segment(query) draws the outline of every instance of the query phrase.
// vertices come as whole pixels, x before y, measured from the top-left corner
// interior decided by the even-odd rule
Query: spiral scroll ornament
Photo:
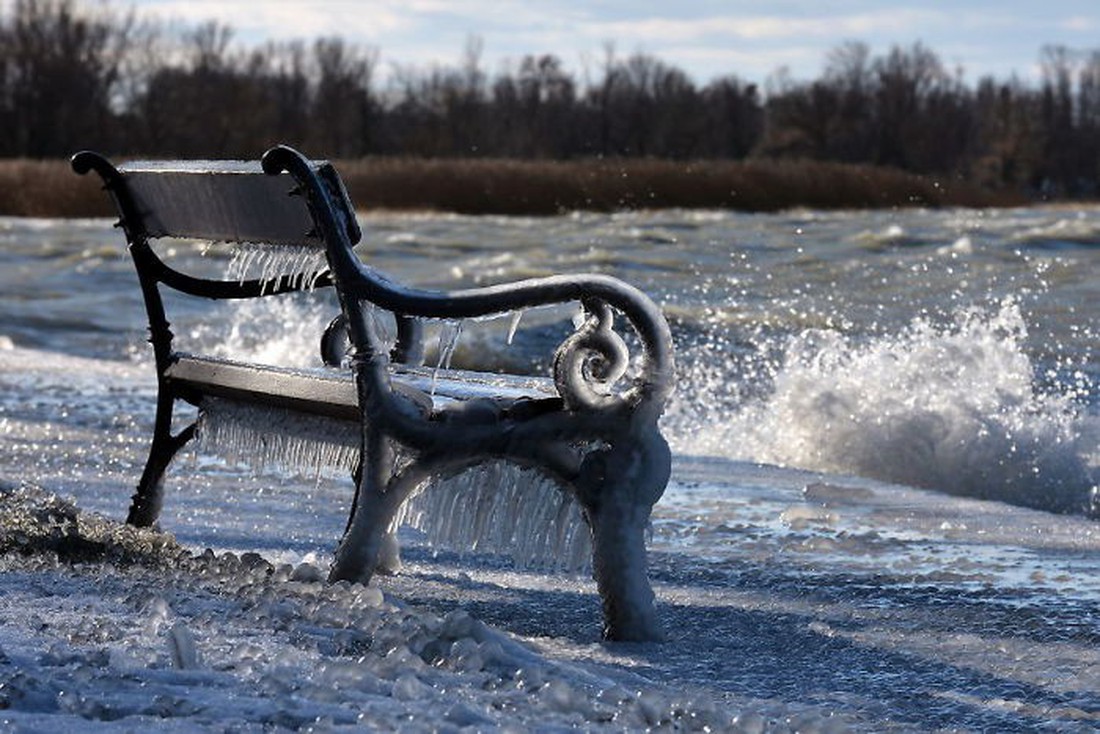
[[[604,409],[623,402],[623,398],[614,391],[614,387],[626,373],[629,363],[629,351],[624,341],[613,329],[613,317],[611,309],[603,302],[585,303],[585,320],[577,330],[557,348],[554,361],[554,377],[556,385],[568,408],[573,410]]]

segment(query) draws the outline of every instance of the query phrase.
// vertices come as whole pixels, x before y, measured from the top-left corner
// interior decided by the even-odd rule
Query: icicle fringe
[[[396,522],[422,530],[432,545],[460,552],[467,551],[509,556],[518,569],[577,572],[586,571],[590,564],[591,550],[589,533],[578,503],[554,482],[535,471],[521,468],[506,462],[491,462],[477,466],[454,477],[428,484],[404,506]]]
[[[339,422],[280,409],[255,406],[222,399],[207,399],[203,405],[197,432],[198,448],[204,452],[220,455],[232,462],[240,462],[258,469],[277,469],[295,472],[308,469],[315,475],[349,475],[355,468],[359,457],[356,424]]]
[[[227,267],[227,275],[242,282],[250,278],[255,278],[267,284],[273,284],[280,276],[289,275],[294,279],[296,286],[305,290],[312,290],[318,278],[328,268],[324,249],[314,247],[287,245],[266,245],[262,243],[244,243],[234,249],[234,254]]]
[[[501,461],[483,463],[452,477],[430,480],[400,509],[394,526],[407,525],[424,532],[430,545],[460,552],[475,552],[510,557],[516,568],[547,571],[583,572],[589,570],[591,554],[590,536],[580,508],[572,495],[538,472]],[[351,476],[357,463],[359,443],[355,425],[288,411],[211,398],[204,402],[197,433],[198,449],[261,470],[277,470],[319,476]]]

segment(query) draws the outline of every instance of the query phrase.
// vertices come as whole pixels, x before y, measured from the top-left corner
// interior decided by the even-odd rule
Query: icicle
[[[531,470],[525,470],[504,462],[491,462],[473,468],[457,476],[430,484],[406,504],[399,521],[425,532],[431,544],[459,551],[473,551],[510,556],[516,568],[576,571],[586,570],[590,562],[590,539],[578,504],[568,492],[561,491],[554,482]]]
[[[438,357],[437,368],[448,369],[462,333],[464,324],[462,320],[447,322],[440,333],[439,340],[439,353]]]
[[[221,399],[209,399],[204,402],[198,429],[199,450],[220,455],[232,462],[242,462],[257,469],[310,470],[314,475],[331,474],[346,475],[354,470],[359,457],[357,425],[275,408],[259,407]]]
[[[325,271],[327,264],[324,250],[316,247],[285,245],[269,245],[250,243],[242,243],[234,252],[227,269],[227,277],[236,278],[241,283],[250,278],[255,278],[263,282],[266,287],[272,285],[281,277],[285,275],[292,277],[296,286],[303,289],[312,289],[320,275]]]
[[[377,307],[373,304],[368,304],[368,326],[371,330],[375,340],[387,353],[392,350],[396,343],[397,338],[395,329],[391,328],[389,323],[385,317],[385,312]]]
[[[461,320],[444,322],[439,334],[437,362],[432,374],[432,381],[430,393],[434,397],[437,377],[440,369],[449,369],[453,355],[456,349],[465,323]]]
[[[513,341],[521,320],[525,312],[523,310],[519,310],[512,313],[508,330],[506,342],[507,345],[512,345]]]

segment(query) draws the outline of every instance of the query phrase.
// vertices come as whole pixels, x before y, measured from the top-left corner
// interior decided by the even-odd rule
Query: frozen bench
[[[670,333],[660,310],[640,290],[603,275],[554,276],[476,289],[438,292],[399,286],[360,260],[353,248],[362,236],[351,203],[335,169],[282,145],[268,151],[260,161],[153,161],[115,166],[94,151],[75,154],[71,164],[78,174],[96,171],[117,208],[145,299],[158,380],[157,410],[151,449],[126,521],[140,527],[156,523],[162,503],[164,472],[180,448],[195,436],[196,422],[173,433],[173,412],[178,400],[198,406],[200,416],[219,401],[291,411],[338,426],[354,443],[356,491],[346,531],[336,551],[329,579],[368,582],[373,572],[385,567],[385,551],[401,506],[430,478],[453,475],[485,462],[502,461],[537,470],[578,500],[591,537],[593,570],[604,611],[604,635],[610,639],[653,639],[660,634],[647,572],[644,538],[652,507],[666,487],[671,455],[656,425],[674,380]],[[165,308],[164,289],[209,299],[250,299],[334,286],[342,313],[321,337],[325,366],[307,370],[248,363],[176,351]],[[555,351],[552,379],[419,368],[421,320],[477,318],[570,301],[583,307],[581,325]],[[279,262],[300,262],[302,272],[264,273],[252,278],[204,277],[176,270],[153,242],[162,238],[198,240],[278,254]],[[616,314],[630,325],[639,354],[632,361],[625,340],[611,328]],[[387,343],[375,325],[379,309],[392,314],[396,344]],[[351,363],[337,367],[346,348]]]

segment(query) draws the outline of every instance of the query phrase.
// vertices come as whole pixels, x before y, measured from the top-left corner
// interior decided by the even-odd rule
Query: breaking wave
[[[962,309],[945,325],[920,317],[896,334],[861,340],[830,330],[807,330],[783,340],[766,390],[752,398],[731,400],[721,391],[743,389],[712,384],[670,417],[675,444],[686,453],[704,453],[807,469],[858,475],[1057,512],[1096,514],[1097,415],[1090,415],[1083,403],[1086,376],[1072,369],[1049,388],[1037,386],[1034,366],[1025,348],[1026,324],[1017,304],[1009,300],[994,307]],[[723,416],[709,414],[705,431],[688,414],[709,400],[727,406]]]

